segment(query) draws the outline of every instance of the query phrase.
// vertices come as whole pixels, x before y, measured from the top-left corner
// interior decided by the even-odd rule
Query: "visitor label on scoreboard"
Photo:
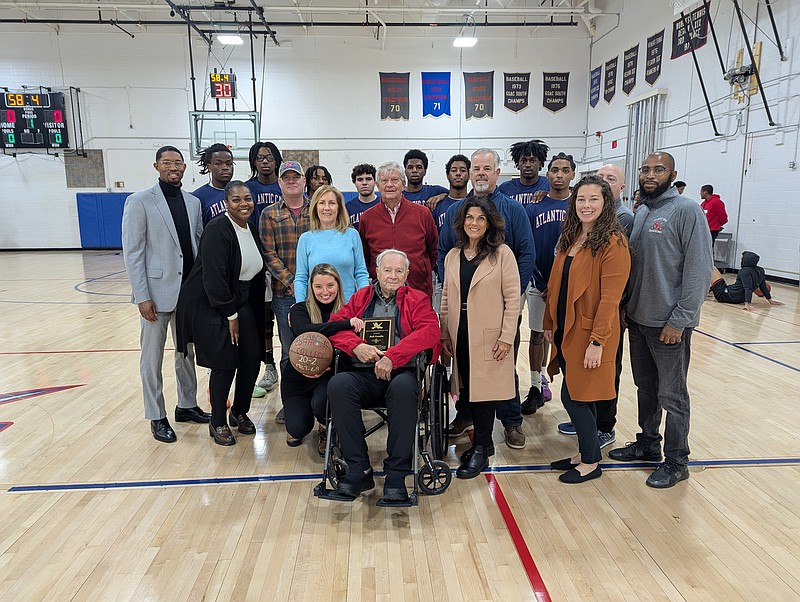
[[[616,89],[617,71],[618,57],[616,56],[605,63],[605,67],[604,90],[603,94],[604,100],[609,104],[615,95]]]
[[[708,21],[708,13],[706,9],[706,5],[702,5],[684,17],[682,16],[673,22],[672,50],[671,59],[675,59],[691,52],[692,48],[698,49],[705,45],[707,41]]]
[[[410,115],[409,100],[409,81],[410,73],[379,72],[380,81],[381,107],[381,120],[408,120]]]
[[[488,72],[480,72],[464,73],[465,91],[465,111],[466,119],[478,118],[493,117],[493,83],[494,71]]]
[[[595,108],[599,101],[602,78],[602,65],[601,65],[591,71],[590,78],[589,101],[591,108]]]
[[[504,104],[505,108],[516,113],[528,107],[529,93],[530,72],[526,73],[504,73]]]
[[[647,43],[645,69],[645,80],[651,87],[660,78],[663,54],[663,46],[665,31],[663,28],[660,32],[648,38]]]
[[[623,57],[622,91],[628,96],[635,89],[637,75],[638,59],[639,44],[624,52]]]
[[[548,73],[543,73],[543,107],[555,113],[563,109],[567,106],[569,72],[563,72],[559,73],[552,72]]]
[[[427,116],[438,117],[451,115],[450,94],[450,72],[421,72],[422,83],[423,117]]]

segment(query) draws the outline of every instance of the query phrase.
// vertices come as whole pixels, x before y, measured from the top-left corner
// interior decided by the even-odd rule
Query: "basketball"
[[[755,296],[764,297],[764,295],[761,290],[760,288],[759,288],[754,291]],[[769,283],[766,283],[765,288],[766,286],[767,291],[771,292],[771,287]]]
[[[301,375],[315,376],[323,372],[330,366],[333,356],[333,348],[328,338],[319,333],[312,332],[301,333],[292,343],[289,352],[289,358],[292,365]]]

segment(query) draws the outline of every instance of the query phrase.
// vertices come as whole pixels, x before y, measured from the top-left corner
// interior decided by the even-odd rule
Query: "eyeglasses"
[[[258,162],[271,162],[275,161],[274,157],[271,155],[257,155],[255,159]]]
[[[643,175],[647,175],[652,172],[656,175],[661,175],[669,171],[666,167],[659,165],[652,168],[645,166],[638,169],[639,173]]]
[[[184,166],[186,164],[182,161],[169,161],[163,160],[158,162],[160,165],[166,168],[179,168]]]

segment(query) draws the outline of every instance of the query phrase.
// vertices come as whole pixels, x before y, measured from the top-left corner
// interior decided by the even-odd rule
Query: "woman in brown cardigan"
[[[473,446],[463,454],[456,476],[463,479],[474,478],[489,465],[489,458],[494,452],[492,437],[495,414],[495,400],[511,399],[515,393],[514,360],[512,349],[516,333],[519,308],[519,274],[514,254],[504,242],[504,221],[494,204],[486,198],[471,198],[462,202],[453,221],[457,242],[445,259],[441,312],[441,335],[444,354],[454,357],[453,389],[459,392],[460,399],[474,403],[472,407],[474,426]]]
[[[579,483],[599,477],[602,473],[599,464],[601,455],[597,433],[595,401],[609,399],[615,396],[615,357],[620,335],[619,304],[630,272],[630,257],[626,237],[617,220],[613,195],[607,183],[597,176],[587,176],[576,185],[570,197],[561,237],[556,247],[557,253],[549,280],[547,305],[544,318],[545,338],[555,346],[548,368],[551,377],[561,371],[564,376],[561,392],[562,402],[576,428],[580,452],[572,457],[551,463],[551,468],[566,471],[558,478],[564,483]]]

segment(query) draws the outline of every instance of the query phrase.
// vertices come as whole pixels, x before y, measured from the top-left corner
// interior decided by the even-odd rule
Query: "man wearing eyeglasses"
[[[657,152],[648,156],[641,166],[639,180],[642,203],[635,214],[630,243],[632,261],[626,308],[632,372],[638,391],[638,418],[641,431],[634,442],[608,453],[613,460],[660,462],[659,466],[646,480],[647,485],[657,488],[668,488],[688,478],[690,403],[687,382],[692,331],[699,323],[700,309],[708,293],[713,263],[710,231],[699,203],[680,194],[672,184],[677,175],[674,159],[669,153]],[[662,463],[660,427],[663,409],[667,412],[663,445],[665,458]]]
[[[186,166],[181,152],[173,146],[164,146],[157,151],[154,167],[159,172],[159,181],[153,188],[131,194],[126,201],[122,221],[123,257],[132,289],[132,301],[138,306],[141,327],[140,340],[141,347],[140,368],[146,419],[150,419],[152,436],[159,442],[175,442],[177,437],[166,416],[161,368],[168,327],[174,332],[174,314],[181,285],[193,267],[203,227],[200,200],[180,188]],[[175,410],[175,419],[179,422],[209,423],[210,415],[199,408],[196,401],[197,386],[193,350],[186,354],[175,352],[174,363],[177,383],[178,405]]]

